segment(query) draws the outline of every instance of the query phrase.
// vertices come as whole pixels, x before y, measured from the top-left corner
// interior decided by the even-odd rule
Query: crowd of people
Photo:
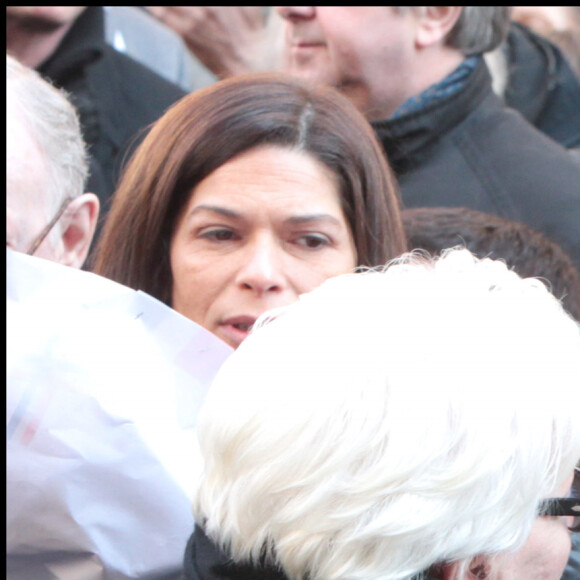
[[[148,294],[234,348],[212,386],[197,422],[202,461],[193,507],[196,525],[170,578],[204,579],[469,579],[573,580],[580,572],[580,424],[576,417],[580,393],[580,78],[564,44],[523,17],[524,7],[283,7],[7,7],[7,248],[89,272]]]

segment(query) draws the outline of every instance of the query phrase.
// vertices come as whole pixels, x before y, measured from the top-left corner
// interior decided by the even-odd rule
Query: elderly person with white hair
[[[87,154],[77,113],[66,93],[46,81],[35,71],[21,64],[11,56],[6,55],[6,231],[8,248],[79,268],[83,265],[88,254],[95,231],[99,212],[99,200],[94,193],[85,193],[88,170]]]
[[[187,578],[234,578],[314,580],[437,578],[447,580],[499,579],[522,580],[559,580],[570,553],[570,529],[578,530],[580,499],[569,497],[580,452],[580,333],[578,327],[539,280],[521,278],[501,262],[475,259],[467,250],[450,250],[437,260],[412,253],[381,270],[334,277],[287,309],[272,313],[224,364],[200,413],[199,430],[204,468],[194,507],[198,525],[188,547],[185,564]]]

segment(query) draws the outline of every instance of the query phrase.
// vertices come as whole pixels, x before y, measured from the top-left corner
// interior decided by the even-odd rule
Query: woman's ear
[[[66,213],[66,220],[63,224],[62,236],[63,252],[60,262],[66,265],[78,268],[81,268],[88,254],[95,230],[99,213],[99,201],[97,196],[92,193],[86,193],[72,200]]]
[[[429,6],[417,8],[417,25],[415,40],[416,47],[420,49],[429,47],[435,45],[444,44],[445,39],[457,22],[463,9],[463,6]]]

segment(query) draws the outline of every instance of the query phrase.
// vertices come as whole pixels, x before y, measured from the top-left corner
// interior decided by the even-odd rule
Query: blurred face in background
[[[45,29],[49,30],[58,28],[71,23],[85,10],[86,6],[61,6],[57,7],[45,6],[6,6],[6,12],[7,18],[14,20],[18,20],[21,26],[27,26],[33,29]]]
[[[580,29],[580,8],[568,6],[514,6],[512,10],[512,19],[530,28],[539,34],[544,35],[548,35],[555,31],[560,31],[572,29]]]
[[[326,6],[306,7],[283,6],[277,8],[278,12],[286,21],[285,65],[287,72],[302,78],[310,78],[337,88],[342,92],[370,119],[388,116],[414,92],[406,86],[412,75],[410,68],[414,54],[415,17],[412,11],[400,13],[393,7]]]
[[[235,349],[246,338],[257,317],[267,310],[287,305],[297,300],[299,295],[312,290],[330,277],[351,271],[357,264],[357,256],[352,234],[342,208],[338,183],[332,172],[309,154],[281,147],[266,146],[249,150],[233,158],[210,174],[194,188],[190,199],[178,221],[170,245],[170,257],[173,280],[172,308],[205,327]]]

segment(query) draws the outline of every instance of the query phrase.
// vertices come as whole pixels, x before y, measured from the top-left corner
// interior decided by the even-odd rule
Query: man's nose
[[[315,13],[315,6],[277,6],[276,9],[280,16],[285,19],[291,21],[295,20],[312,18]]]

